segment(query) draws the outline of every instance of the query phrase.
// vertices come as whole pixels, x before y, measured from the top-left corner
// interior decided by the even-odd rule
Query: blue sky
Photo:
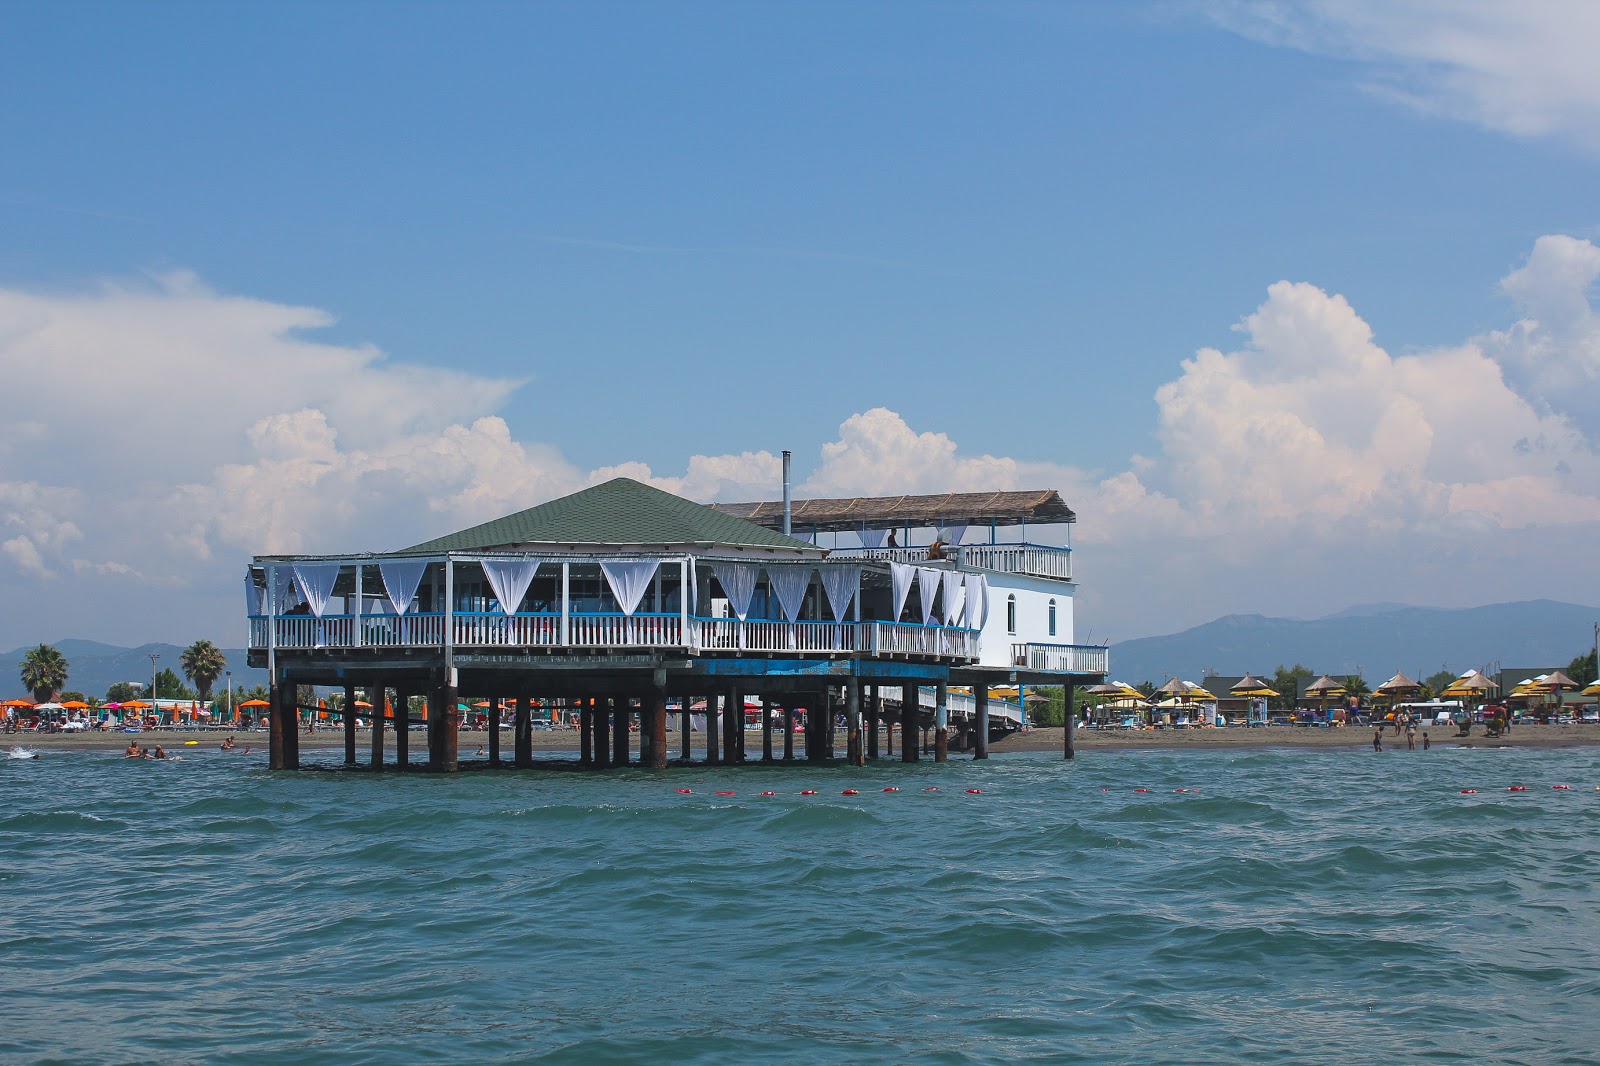
[[[240,638],[235,573],[254,551],[386,549],[538,502],[620,469],[704,500],[775,496],[771,456],[787,446],[813,494],[1058,486],[1079,511],[1080,636],[1116,639],[1174,630],[1231,610],[1311,616],[1373,599],[1452,604],[1537,596],[1593,601],[1599,343],[1592,312],[1600,87],[1588,61],[1600,23],[1571,4],[1332,1],[1304,3],[8,4],[0,15],[0,357],[13,422],[0,447],[0,577],[0,646],[71,635],[118,641]]]

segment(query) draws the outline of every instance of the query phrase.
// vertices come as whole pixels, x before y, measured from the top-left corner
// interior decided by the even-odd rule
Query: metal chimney
[[[790,450],[783,450],[782,456],[783,527],[782,531],[785,536],[792,535],[791,526],[791,454]]]

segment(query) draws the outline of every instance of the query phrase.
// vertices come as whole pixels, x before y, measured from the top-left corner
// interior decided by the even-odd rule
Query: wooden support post
[[[720,764],[718,735],[720,727],[717,712],[718,701],[719,697],[713,689],[706,694],[706,763],[711,766]]]
[[[687,692],[680,696],[681,706],[679,726],[681,739],[681,759],[685,762],[690,761],[692,753],[692,723],[690,707],[692,698]]]
[[[974,760],[984,760],[989,758],[989,727],[990,719],[988,686],[986,682],[981,684],[975,684],[973,688],[976,728]]]
[[[498,767],[500,763],[500,708],[503,697],[497,694],[492,694],[489,698],[490,706],[488,716],[489,720],[487,750],[489,762],[492,767]]]
[[[282,686],[275,678],[269,689],[268,725],[269,729],[269,770],[280,770],[285,768],[285,748],[283,738],[283,703]]]
[[[901,758],[903,763],[917,763],[920,757],[920,702],[919,687],[915,684],[904,684],[902,688],[901,724],[902,742],[901,747],[902,751]]]
[[[1069,761],[1075,757],[1075,685],[1070,681],[1064,685],[1064,758]]]
[[[828,690],[824,689],[819,693],[815,693],[808,699],[807,720],[805,735],[807,761],[819,761],[824,758],[823,747],[823,739],[826,733],[826,723],[831,710],[831,702],[828,697]]]
[[[439,759],[434,772],[455,773],[459,771],[459,731],[461,723],[461,713],[458,705],[459,695],[457,687],[447,682],[441,689],[441,709],[439,715]]]
[[[666,690],[661,687],[653,687],[646,702],[650,743],[650,757],[647,764],[651,769],[665,769],[668,762],[667,746],[668,742],[666,696]]]
[[[835,751],[837,707],[834,687],[830,686],[824,691],[824,698],[827,710],[824,733],[825,758],[832,759]]]
[[[397,768],[406,769],[409,765],[409,702],[410,690],[397,685],[395,689],[394,721],[395,737],[395,760]]]
[[[299,768],[298,752],[299,732],[299,719],[297,701],[297,687],[292,678],[286,676],[280,680],[273,699],[271,732],[271,740],[276,742],[277,752],[269,751],[269,768],[294,770]],[[277,765],[273,765],[273,754],[277,756]]]
[[[617,767],[625,767],[629,765],[629,723],[630,717],[627,699],[608,698],[605,702],[612,715],[613,765]]]
[[[948,687],[946,682],[942,680],[936,684],[935,731],[935,762],[948,762]]]
[[[514,713],[514,767],[521,769],[532,767],[532,727],[529,695],[525,690],[517,695]],[[555,713],[552,709],[552,720]]]
[[[594,766],[599,769],[609,769],[612,764],[611,722],[607,701],[592,699],[590,703],[594,726]]]
[[[587,767],[594,766],[594,718],[590,710],[580,705],[579,711],[580,733],[580,765]]]
[[[868,729],[866,758],[872,761],[880,759],[879,732],[881,717],[881,703],[878,684],[870,686],[867,704],[867,723]]]
[[[352,683],[347,683],[344,688],[344,699],[342,717],[344,740],[344,762],[346,766],[355,766],[357,761],[356,706],[356,686]]]
[[[765,695],[761,696],[762,731],[762,762],[767,763],[773,762],[772,727],[771,715],[772,711],[772,702],[770,696]]]
[[[783,758],[785,762],[793,761],[794,755],[794,745],[793,741],[794,735],[795,716],[794,709],[787,698],[783,707],[782,721],[784,725],[783,734]]]
[[[739,736],[742,731],[742,699],[736,687],[730,686],[726,691],[723,702],[722,731],[723,761],[725,765],[732,765],[741,761],[738,745]]]
[[[371,709],[371,718],[369,764],[373,771],[383,770],[384,753],[385,703],[387,696],[387,688],[381,680],[372,685],[368,687],[368,701],[373,705]]]
[[[850,766],[864,766],[865,762],[861,722],[860,683],[854,675],[847,679],[846,686],[847,740],[847,760]]]

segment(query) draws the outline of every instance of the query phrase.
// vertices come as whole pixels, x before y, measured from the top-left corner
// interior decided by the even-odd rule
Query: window
[[[1049,600],[1048,609],[1048,634],[1052,637],[1057,636],[1057,601],[1053,598]]]
[[[1016,618],[1017,614],[1016,596],[1013,593],[1007,596],[1007,628],[1008,634],[1014,635],[1017,630]]]

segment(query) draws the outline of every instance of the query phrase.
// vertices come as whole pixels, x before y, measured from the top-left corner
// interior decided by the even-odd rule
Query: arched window
[[[1056,601],[1053,597],[1048,604],[1048,634],[1053,637],[1057,635],[1057,605]]]
[[[1007,628],[1008,634],[1014,635],[1017,630],[1017,612],[1016,597],[1013,593],[1007,596]]]

